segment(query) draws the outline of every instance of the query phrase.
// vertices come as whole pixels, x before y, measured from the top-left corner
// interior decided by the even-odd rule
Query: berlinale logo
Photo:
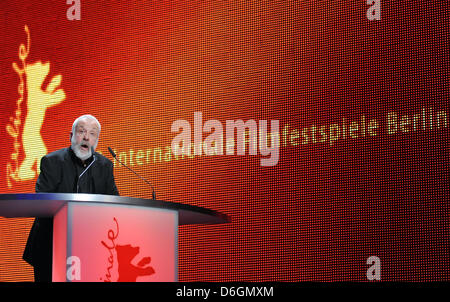
[[[6,131],[13,139],[13,146],[14,150],[6,167],[7,171],[7,184],[10,189],[13,186],[11,180],[18,181],[23,181],[30,180],[36,177],[39,172],[40,166],[40,158],[47,153],[47,149],[42,138],[40,131],[44,121],[45,114],[47,109],[60,103],[65,100],[65,93],[63,89],[58,89],[62,80],[62,75],[56,75],[49,80],[46,88],[42,87],[48,76],[50,71],[50,62],[43,63],[39,61],[30,64],[26,60],[30,51],[30,41],[31,43],[29,28],[25,24],[25,31],[27,35],[27,45],[21,44],[19,48],[19,58],[21,62],[20,66],[13,61],[12,66],[18,75],[20,81],[18,87],[19,98],[16,103],[16,109],[13,116],[9,118],[9,122],[6,126]],[[26,116],[22,127],[22,107],[26,105]],[[23,161],[19,163],[19,155],[23,150]]]
[[[116,240],[119,234],[119,225],[117,219],[114,217],[113,219],[116,225],[116,230],[109,229],[107,235],[109,242],[107,243],[101,240],[101,244],[107,249],[109,253],[107,270],[104,279],[99,278],[105,282],[111,282],[112,274],[112,270],[115,269],[115,257],[117,261],[118,282],[136,282],[137,277],[142,276],[148,276],[155,273],[154,269],[148,264],[152,261],[150,257],[143,257],[136,265],[132,264],[133,259],[139,254],[140,248],[129,244],[125,245],[120,245],[116,244]],[[113,256],[115,251],[116,257]]]

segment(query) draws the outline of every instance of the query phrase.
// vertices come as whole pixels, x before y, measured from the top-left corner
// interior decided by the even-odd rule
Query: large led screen
[[[152,188],[113,159],[106,148],[111,147],[120,159],[154,185],[157,199],[208,208],[230,216],[231,223],[212,225],[179,226],[178,269],[179,281],[426,281],[447,280],[450,272],[449,237],[449,25],[448,4],[444,1],[273,1],[257,0],[211,1],[1,0],[0,5],[0,145],[0,193],[33,193],[42,155],[69,146],[72,121],[86,113],[96,116],[102,125],[97,151],[113,160],[116,182],[121,196],[151,199]],[[33,281],[33,268],[21,259],[33,218],[0,218],[0,281]]]

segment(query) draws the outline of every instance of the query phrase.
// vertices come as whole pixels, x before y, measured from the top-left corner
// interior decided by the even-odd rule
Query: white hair
[[[72,128],[72,133],[75,134],[77,125],[79,121],[81,121],[83,119],[90,119],[95,121],[98,127],[98,135],[99,135],[101,130],[101,126],[98,120],[93,116],[89,114],[85,114],[77,118],[74,122]]]

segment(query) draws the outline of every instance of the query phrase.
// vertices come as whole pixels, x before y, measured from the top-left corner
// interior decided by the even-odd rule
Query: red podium
[[[158,281],[163,282],[178,281],[178,226],[192,224],[217,224],[230,222],[230,218],[226,215],[204,208],[177,203],[117,196],[92,194],[50,193],[28,194],[0,194],[0,216],[9,217],[54,217],[53,246],[53,281],[80,281],[85,282],[110,281],[129,282],[138,281],[147,282]]]

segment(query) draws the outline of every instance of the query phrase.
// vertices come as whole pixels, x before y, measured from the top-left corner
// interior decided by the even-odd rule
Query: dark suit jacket
[[[71,148],[69,147],[48,154],[41,159],[40,174],[36,183],[36,192],[59,193],[76,193],[79,186],[79,193],[87,193],[113,195],[119,195],[115,182],[113,174],[113,165],[110,160],[96,152],[86,162],[87,166],[95,156],[95,161],[82,177],[78,181],[78,177],[85,168],[79,159],[75,155]],[[29,235],[23,256],[23,259],[33,266],[47,265],[51,265],[52,261],[53,218],[36,218]]]

